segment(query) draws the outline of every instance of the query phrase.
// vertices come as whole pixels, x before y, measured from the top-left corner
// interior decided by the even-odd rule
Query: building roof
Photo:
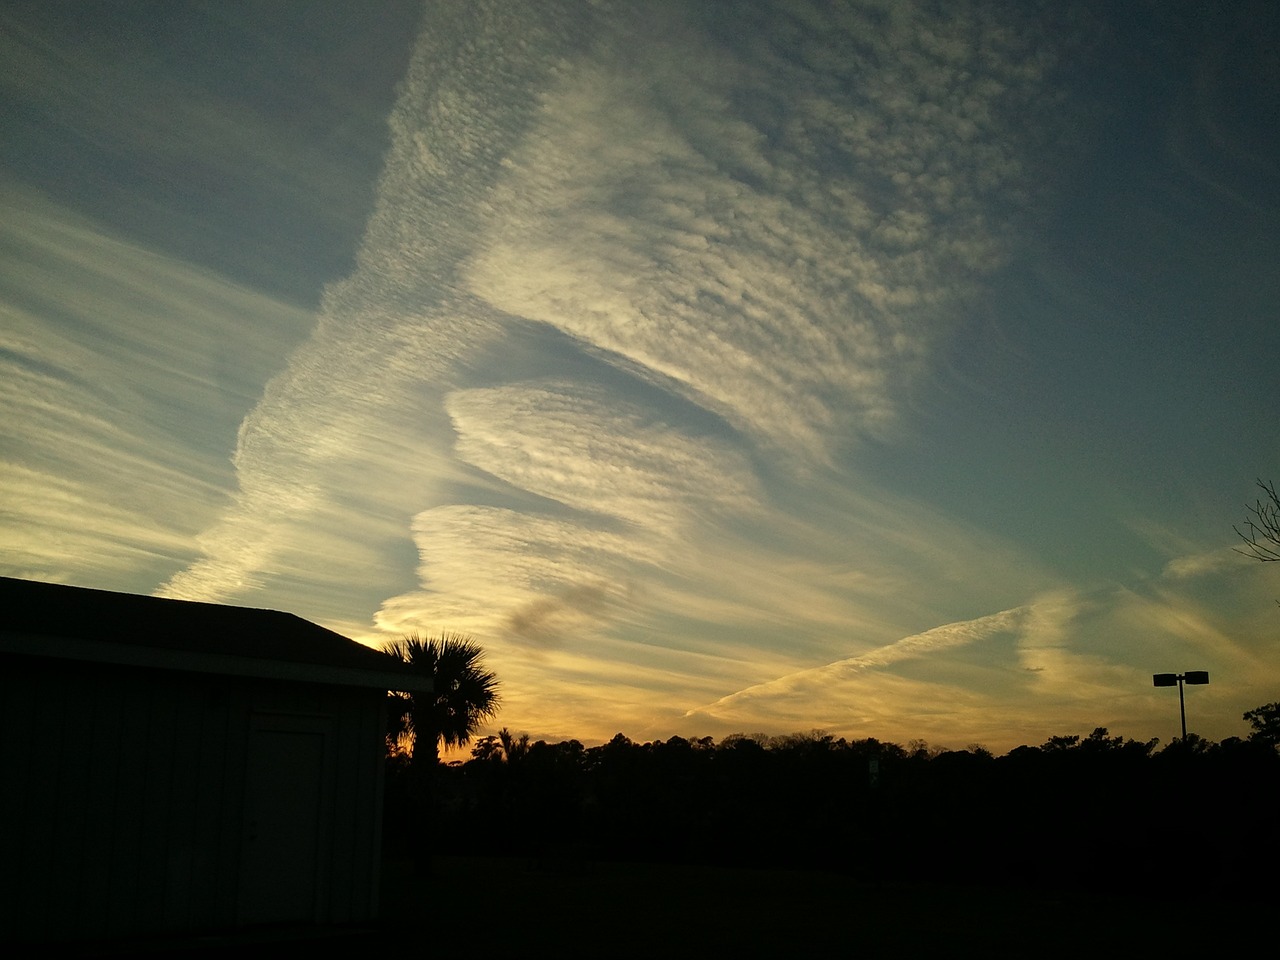
[[[129,594],[42,582],[0,577],[0,653],[7,653],[158,668],[401,690],[430,689],[396,657],[369,648],[309,621],[285,612]]]

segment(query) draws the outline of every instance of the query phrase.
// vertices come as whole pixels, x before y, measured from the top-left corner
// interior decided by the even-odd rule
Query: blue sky
[[[225,3],[7,3],[0,12],[0,423],[0,574],[288,610],[370,643],[416,630],[473,633],[505,683],[500,724],[553,740],[804,731],[1001,750],[1099,726],[1136,739],[1176,735],[1177,707],[1150,674],[1207,668],[1214,682],[1190,693],[1191,728],[1216,739],[1245,733],[1241,712],[1280,696],[1279,572],[1232,551],[1256,479],[1280,477],[1275,360],[1280,353],[1277,13],[1263,3],[1204,14],[1199,4],[831,3],[563,2],[549,3]]]

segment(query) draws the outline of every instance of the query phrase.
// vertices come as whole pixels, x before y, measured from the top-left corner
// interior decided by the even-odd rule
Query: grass
[[[1220,902],[1162,907],[1133,894],[1054,896],[1027,891],[927,884],[875,884],[819,872],[619,863],[538,863],[533,861],[440,857],[427,877],[416,877],[406,863],[388,863],[383,893],[384,933],[404,957],[446,954],[467,957],[544,955],[593,957],[690,956],[908,957],[921,956],[1027,957],[1144,955],[1169,949],[1176,956],[1197,948],[1232,957],[1264,926],[1259,911]]]
[[[1091,891],[1086,894],[1056,895],[1030,889],[915,883],[876,883],[818,871],[512,858],[437,857],[425,875],[401,860],[384,863],[381,922],[355,926],[288,926],[234,930],[207,936],[189,936],[89,945],[74,955],[98,958],[136,956],[241,957],[265,950],[313,959],[370,956],[472,960],[509,957],[674,958],[693,957],[992,958],[1244,956],[1273,938],[1272,905],[1187,896],[1180,902],[1159,903],[1137,891]]]

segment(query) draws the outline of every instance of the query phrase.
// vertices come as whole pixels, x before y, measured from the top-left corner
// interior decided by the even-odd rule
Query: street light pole
[[[1185,700],[1184,693],[1184,685],[1185,675],[1178,675],[1178,686],[1180,706],[1181,726],[1181,738],[1185,741],[1187,733],[1186,728]]]
[[[1209,684],[1209,675],[1207,671],[1189,671],[1183,674],[1166,673],[1153,675],[1153,685],[1158,687],[1178,685],[1180,706],[1182,738],[1184,742],[1187,736],[1184,692],[1184,682],[1188,684]]]

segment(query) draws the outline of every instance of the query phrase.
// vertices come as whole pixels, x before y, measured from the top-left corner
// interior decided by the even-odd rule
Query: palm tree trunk
[[[436,772],[439,762],[439,736],[431,732],[419,730],[415,732],[410,761],[411,791],[413,813],[409,822],[409,836],[410,852],[417,872],[421,877],[432,874],[434,826],[438,821],[438,800],[436,788]]]

